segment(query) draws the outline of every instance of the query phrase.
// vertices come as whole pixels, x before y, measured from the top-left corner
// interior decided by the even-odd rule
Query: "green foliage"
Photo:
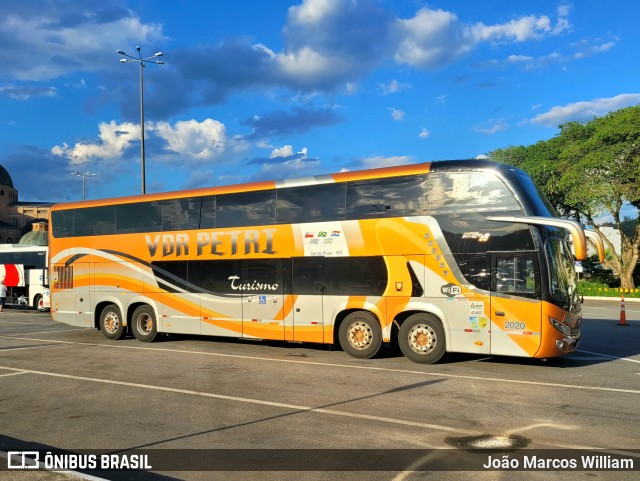
[[[606,283],[590,280],[581,280],[578,284],[578,294],[587,297],[610,297],[619,298],[624,295],[625,298],[640,298],[640,289],[636,288],[631,288],[609,287]]]
[[[542,141],[530,146],[512,146],[489,153],[492,160],[516,166],[526,171],[541,188],[561,216],[572,216],[595,227],[594,218],[602,214],[609,214],[613,219],[614,227],[621,230],[622,244],[621,252],[615,252],[612,245],[607,246],[611,252],[607,264],[621,280],[623,287],[629,288],[634,286],[632,275],[639,259],[640,239],[640,224],[637,219],[631,219],[624,226],[621,220],[621,209],[626,203],[640,208],[640,105],[615,111],[585,123],[571,122],[561,125],[559,134],[547,141]]]

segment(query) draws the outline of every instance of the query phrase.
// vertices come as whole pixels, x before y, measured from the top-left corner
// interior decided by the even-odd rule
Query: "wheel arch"
[[[335,316],[333,324],[333,345],[339,345],[339,334],[340,326],[346,317],[350,314],[356,312],[366,312],[373,315],[380,326],[381,330],[382,328],[379,315],[376,311],[364,308],[350,308],[339,311]]]
[[[394,338],[394,342],[397,343],[397,337],[399,329],[403,322],[414,314],[430,314],[436,317],[442,325],[445,333],[445,343],[446,351],[450,353],[452,349],[450,325],[446,316],[442,310],[433,304],[419,303],[409,303],[404,310],[396,315],[393,321],[394,327],[393,332]]]
[[[100,318],[103,310],[109,305],[115,305],[120,311],[123,317],[124,326],[127,326],[127,319],[124,315],[125,311],[121,302],[115,298],[104,298],[97,302],[94,310],[93,323],[96,329],[100,330]]]

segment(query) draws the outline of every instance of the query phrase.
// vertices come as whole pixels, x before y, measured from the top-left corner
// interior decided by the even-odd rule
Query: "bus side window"
[[[476,287],[476,288],[488,291],[491,287],[491,280],[489,258],[487,254],[457,254],[455,257],[462,274],[468,283]]]
[[[495,264],[494,291],[529,297],[536,297],[539,291],[538,286],[538,278],[535,260],[532,255],[514,255],[510,256],[498,257]]]

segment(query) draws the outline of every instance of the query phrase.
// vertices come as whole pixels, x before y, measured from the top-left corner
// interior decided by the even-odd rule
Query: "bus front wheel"
[[[103,309],[100,316],[100,328],[104,336],[110,339],[115,340],[123,338],[125,334],[125,330],[123,324],[122,315],[120,310],[115,304],[110,304]]]
[[[442,358],[445,353],[446,343],[444,329],[439,319],[430,314],[423,313],[412,315],[403,322],[400,328],[398,336],[398,344],[404,356],[414,362],[426,364],[431,364],[436,362]]]
[[[33,306],[36,309],[41,312],[45,312],[47,309],[44,305],[44,300],[42,295],[41,294],[37,294],[34,299]]]
[[[157,334],[157,326],[155,314],[152,308],[145,305],[137,308],[133,313],[131,326],[134,336],[140,341],[145,342],[149,342],[153,341]]]
[[[351,313],[345,317],[340,326],[339,331],[339,341],[342,348],[349,355],[356,358],[371,358],[377,354],[382,344],[382,335],[380,327],[375,316],[368,312],[364,311],[357,311]]]

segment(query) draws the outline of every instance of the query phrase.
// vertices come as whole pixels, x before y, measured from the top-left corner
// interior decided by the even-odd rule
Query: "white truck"
[[[43,311],[50,310],[50,295],[48,275],[48,247],[16,244],[0,244],[0,280],[4,280],[7,290],[6,304],[25,305]]]

